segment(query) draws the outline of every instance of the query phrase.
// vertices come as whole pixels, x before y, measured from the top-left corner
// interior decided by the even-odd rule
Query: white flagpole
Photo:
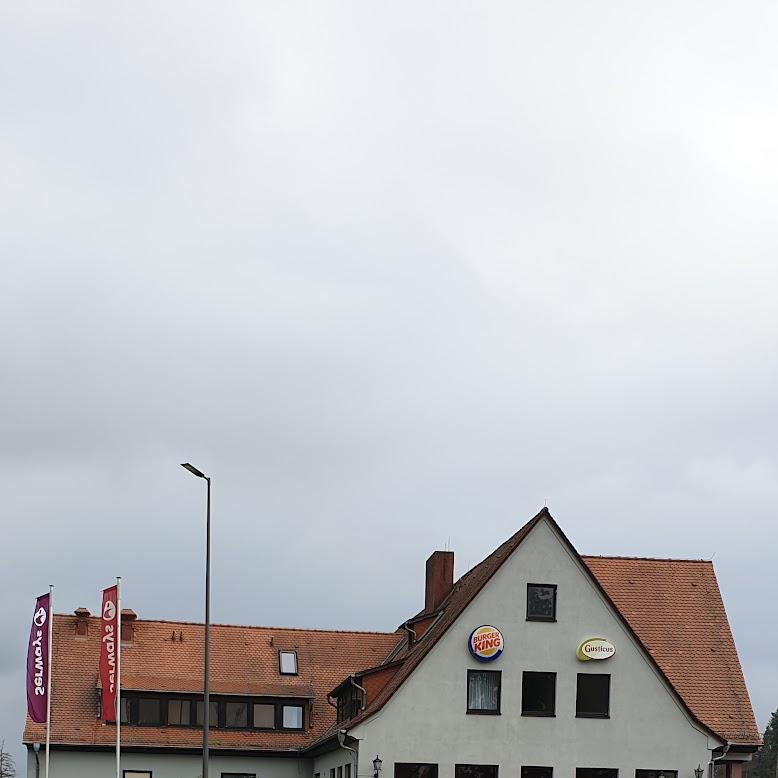
[[[53,621],[54,617],[53,600],[53,585],[49,585],[48,643],[47,693],[47,712],[46,735],[45,768],[45,778],[49,778],[50,746],[51,714],[52,688],[53,641]]]
[[[116,778],[121,778],[120,767],[121,719],[121,641],[121,602],[120,591],[121,577],[117,577],[116,581],[117,597],[116,595],[117,619],[117,633],[116,637],[117,653],[117,682],[116,705],[115,717],[116,719]]]

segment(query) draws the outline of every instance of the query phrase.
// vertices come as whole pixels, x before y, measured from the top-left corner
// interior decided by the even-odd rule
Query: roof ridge
[[[255,625],[224,623],[211,623],[209,627],[224,627],[234,629],[265,630],[338,634],[350,634],[396,636],[396,630],[390,631],[355,630],[324,628],[302,627],[287,627],[268,625]],[[142,623],[149,624],[169,624],[204,627],[204,623],[184,620],[154,619],[142,619],[138,618],[133,620],[134,624]],[[54,612],[54,616],[61,618],[79,618],[74,613],[58,613]],[[88,618],[100,621],[100,616],[92,614]]]
[[[712,564],[712,560],[674,557],[658,557],[640,556],[618,555],[588,554],[581,554],[581,559],[605,559],[636,561],[682,562],[687,563],[695,563]]]

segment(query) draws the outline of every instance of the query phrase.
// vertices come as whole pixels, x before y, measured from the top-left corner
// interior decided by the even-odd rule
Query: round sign
[[[589,638],[581,643],[577,650],[577,657],[580,661],[603,660],[612,657],[615,653],[616,649],[610,642],[603,638]]]
[[[476,628],[471,634],[468,643],[468,647],[471,654],[476,660],[483,662],[490,662],[495,660],[502,654],[504,646],[503,636],[499,630],[493,626],[489,625],[484,625]]]

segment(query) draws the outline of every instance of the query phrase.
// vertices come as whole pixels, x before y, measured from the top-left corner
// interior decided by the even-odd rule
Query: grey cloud
[[[778,688],[768,652],[776,637],[762,610],[778,589],[774,568],[776,327],[776,112],[775,7],[751,0],[732,14],[727,4],[661,3],[648,10],[610,4],[275,3],[192,8],[190,3],[41,5],[0,9],[1,168],[0,283],[2,527],[0,678],[0,737],[17,740],[24,711],[20,669],[32,597],[54,581],[60,610],[97,605],[100,588],[122,573],[129,603],[142,615],[198,620],[201,611],[202,493],[177,464],[188,459],[213,472],[216,502],[214,612],[219,621],[392,628],[420,603],[424,557],[450,539],[460,572],[478,561],[545,502],[584,552],[714,557],[761,725],[775,706]],[[104,557],[111,538],[117,542],[116,561]]]

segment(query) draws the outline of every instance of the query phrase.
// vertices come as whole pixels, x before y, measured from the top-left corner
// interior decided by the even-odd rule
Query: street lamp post
[[[184,468],[194,475],[205,480],[207,484],[206,531],[206,559],[205,582],[205,617],[204,640],[204,678],[203,723],[203,765],[202,778],[209,778],[209,769],[208,765],[209,755],[209,714],[210,710],[209,701],[209,638],[210,616],[210,562],[211,510],[211,479],[202,472],[189,463],[182,463]]]

